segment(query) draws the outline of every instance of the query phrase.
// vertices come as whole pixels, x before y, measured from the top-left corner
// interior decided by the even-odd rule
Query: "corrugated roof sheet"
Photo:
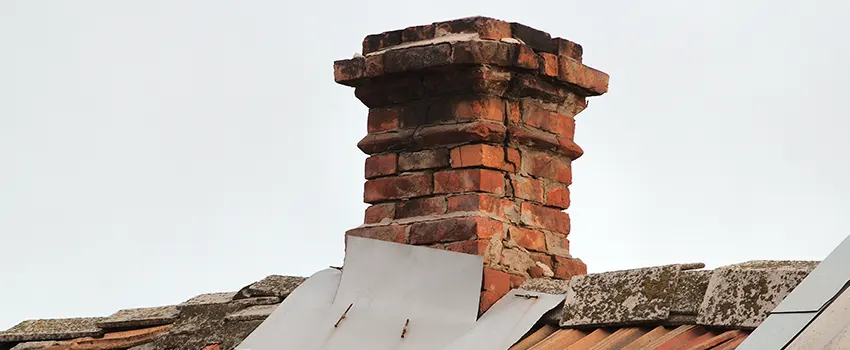
[[[706,349],[733,349],[748,336],[749,332],[738,330],[722,330],[693,325],[683,325],[676,327],[657,326],[653,327],[634,327],[581,329],[561,329],[551,333],[543,339],[539,339],[539,332],[546,334],[554,328],[542,327],[509,350],[629,350]]]

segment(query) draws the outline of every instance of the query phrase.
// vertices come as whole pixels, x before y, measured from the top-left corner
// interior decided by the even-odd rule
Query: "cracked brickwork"
[[[584,263],[569,254],[570,219],[568,213],[572,162],[582,155],[582,149],[574,142],[575,116],[587,107],[586,98],[607,92],[608,76],[581,63],[582,46],[520,24],[482,17],[473,17],[366,36],[361,56],[335,62],[335,82],[355,88],[355,96],[368,107],[367,134],[357,146],[369,155],[365,168],[364,201],[372,205],[367,209],[363,225],[345,234],[482,255],[485,259],[484,284],[482,288],[481,311],[528,278],[548,277],[562,280],[587,272]]]

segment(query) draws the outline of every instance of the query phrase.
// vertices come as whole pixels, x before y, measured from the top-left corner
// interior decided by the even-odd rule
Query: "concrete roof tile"
[[[90,336],[98,336],[103,334],[103,331],[95,325],[103,318],[68,318],[64,319],[29,320],[22,322],[6,331],[0,332],[0,342],[20,342],[50,340],[64,340]]]
[[[173,323],[178,316],[179,312],[177,306],[164,306],[162,307],[153,307],[129,309],[121,310],[104,319],[97,323],[97,326],[105,329],[114,328],[134,328],[155,326]]]

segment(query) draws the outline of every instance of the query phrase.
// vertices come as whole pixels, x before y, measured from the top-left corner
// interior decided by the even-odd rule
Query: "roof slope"
[[[521,288],[526,290],[566,295],[563,305],[551,311],[511,349],[516,350],[576,349],[662,349],[675,348],[732,349],[745,340],[753,328],[759,325],[782,299],[817,265],[812,262],[778,262],[756,261],[723,267],[713,270],[701,270],[702,264],[679,264],[578,276],[568,281],[533,279],[526,281]],[[106,350],[130,349],[135,350],[225,350],[233,348],[250,334],[304,279],[299,277],[270,276],[234,292],[205,294],[194,297],[179,305],[122,310],[107,317],[26,321],[0,334],[0,350],[69,350],[73,349]]]

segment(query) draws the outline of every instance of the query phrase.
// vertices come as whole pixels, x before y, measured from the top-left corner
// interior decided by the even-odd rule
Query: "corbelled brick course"
[[[569,189],[572,162],[584,153],[574,141],[576,115],[587,107],[586,98],[606,93],[609,76],[582,63],[582,46],[527,26],[484,17],[473,17],[418,26],[367,36],[362,45],[363,55],[334,63],[335,81],[355,88],[355,96],[368,107],[367,134],[357,146],[371,157],[366,160],[364,201],[373,205],[365,211],[365,224],[346,234],[480,255],[485,259],[481,312],[528,277],[552,277],[563,280],[586,272],[586,265],[569,254],[570,217],[563,210],[570,206]]]

